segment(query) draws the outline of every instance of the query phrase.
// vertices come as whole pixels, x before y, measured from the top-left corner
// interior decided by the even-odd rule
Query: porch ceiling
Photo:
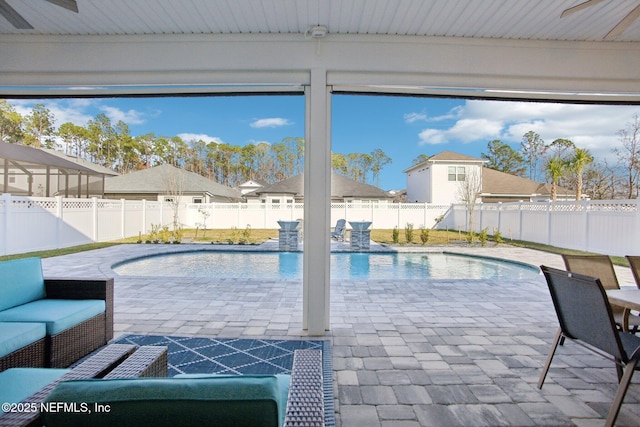
[[[310,26],[325,25],[329,34],[367,35],[422,36],[531,40],[600,41],[640,3],[636,0],[606,0],[561,18],[562,11],[583,2],[580,0],[447,0],[365,0],[352,1],[332,0],[142,0],[77,0],[78,14],[44,0],[6,0],[34,29],[15,29],[6,19],[0,17],[0,34],[83,35],[230,34],[304,34]],[[640,20],[636,20],[613,40],[617,42],[640,42]]]

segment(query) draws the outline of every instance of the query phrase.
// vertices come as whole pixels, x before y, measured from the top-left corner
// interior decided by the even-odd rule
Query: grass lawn
[[[394,242],[394,229],[371,229],[371,239],[381,244],[422,246],[456,244],[467,244],[468,234],[463,232],[439,230],[433,230],[429,229],[425,244],[423,245],[421,235],[425,238],[421,229],[414,229],[412,235],[408,236],[405,229],[399,229],[397,233],[397,242]],[[208,242],[237,243],[242,242],[250,244],[258,244],[273,238],[278,238],[278,229],[223,229],[207,230],[185,229],[182,238],[193,242],[210,243]],[[116,241],[90,244],[60,249],[34,252],[4,256],[0,256],[0,261],[30,257],[46,258],[102,248],[125,243],[136,243],[140,240],[143,242],[150,239],[150,235],[143,235]],[[504,244],[560,254],[584,254],[585,252],[529,242],[504,239]],[[623,257],[611,257],[614,264],[628,266],[627,260]],[[492,236],[488,236],[486,246],[492,246],[496,244]],[[479,238],[475,235],[474,244],[479,244]],[[411,242],[406,241],[410,238]]]

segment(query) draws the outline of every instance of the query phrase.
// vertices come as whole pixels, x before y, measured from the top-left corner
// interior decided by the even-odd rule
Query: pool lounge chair
[[[619,283],[611,259],[606,255],[573,255],[563,254],[562,257],[564,261],[566,269],[571,272],[600,279],[602,286],[607,290],[616,289],[620,289]],[[624,319],[624,308],[612,305],[611,307],[616,324],[623,329]],[[640,325],[640,316],[632,314],[628,318],[627,330],[636,333]]]
[[[344,241],[344,235],[345,231],[346,221],[345,219],[339,219],[336,224],[334,228],[334,231],[331,232],[331,237],[336,240],[340,241]]]
[[[560,326],[556,335],[538,382],[538,388],[542,388],[556,350],[561,341],[566,338],[597,354],[613,361],[616,367],[619,385],[608,414],[605,426],[613,426],[617,418],[623,401],[640,358],[640,337],[617,329],[613,317],[611,308],[601,281],[596,278],[542,266],[540,267],[546,279]]]

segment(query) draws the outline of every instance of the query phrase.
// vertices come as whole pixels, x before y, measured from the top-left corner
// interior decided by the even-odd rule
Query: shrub
[[[500,230],[496,229],[494,231],[494,239],[496,243],[496,245],[503,243],[504,243],[504,241],[501,233]]]
[[[429,236],[429,230],[423,227],[420,231],[420,238],[423,245],[424,245],[428,242]]]
[[[466,237],[467,242],[471,245],[473,242],[475,238],[475,233],[473,231],[469,231]]]
[[[408,243],[412,243],[413,241],[413,224],[411,223],[407,223],[405,227],[405,234],[406,242]]]
[[[483,247],[485,246],[488,239],[488,230],[489,229],[486,228],[482,229],[478,236],[478,238],[480,242]]]
[[[392,235],[392,240],[394,244],[398,244],[399,242],[399,231],[397,226],[393,228]]]

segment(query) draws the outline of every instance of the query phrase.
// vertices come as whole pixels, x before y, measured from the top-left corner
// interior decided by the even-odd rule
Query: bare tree
[[[473,214],[477,200],[482,188],[481,170],[478,168],[467,168],[465,179],[464,181],[460,181],[458,188],[458,195],[460,200],[465,203],[468,214],[468,232],[473,233]]]
[[[184,192],[184,174],[187,172],[169,165],[164,165],[163,178],[165,185],[167,195],[164,200],[169,203],[171,207],[173,216],[173,222],[172,224],[174,232],[180,229],[179,216],[179,209],[182,196]]]
[[[626,178],[625,183],[627,198],[631,199],[638,196],[638,184],[640,177],[640,118],[636,113],[633,117],[633,121],[628,123],[626,128],[618,131],[619,139],[623,147],[617,147],[612,150],[616,155],[618,159],[618,163],[625,171]]]

